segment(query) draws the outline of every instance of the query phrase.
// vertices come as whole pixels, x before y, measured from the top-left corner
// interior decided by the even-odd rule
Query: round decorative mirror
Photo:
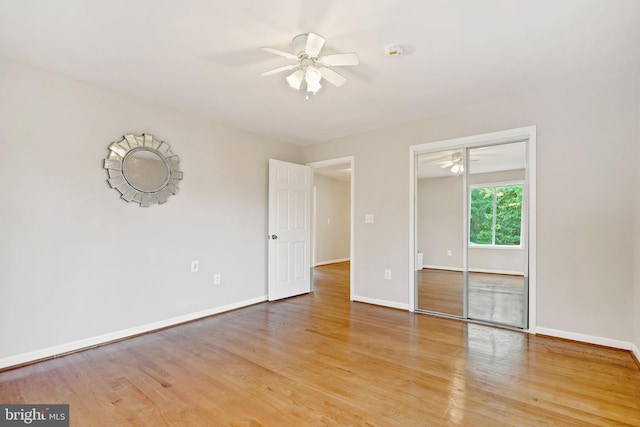
[[[108,172],[109,177],[107,181],[111,187],[115,189],[121,194],[121,198],[128,202],[135,201],[145,208],[153,204],[166,202],[169,196],[177,193],[178,189],[177,185],[183,175],[179,168],[179,157],[172,153],[170,146],[166,142],[157,140],[150,134],[134,135],[124,135],[122,140],[112,143],[109,147],[109,155],[104,160],[104,167]]]
[[[132,187],[142,192],[154,192],[159,190],[165,186],[170,176],[170,170],[164,158],[154,150],[146,148],[137,148],[127,153],[123,160],[122,174]]]

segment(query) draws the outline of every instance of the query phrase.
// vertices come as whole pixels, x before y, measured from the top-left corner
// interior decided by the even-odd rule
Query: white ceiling
[[[314,174],[321,175],[330,178],[346,182],[351,182],[351,164],[347,162],[348,163],[336,164],[313,169]]]
[[[316,143],[372,129],[418,119],[544,87],[604,75],[635,70],[640,60],[640,0],[362,0],[336,1],[278,0],[192,0],[170,1],[145,0],[0,0],[0,55],[169,106],[236,127],[302,145]],[[289,88],[284,79],[287,73],[261,78],[259,73],[289,63],[286,59],[258,50],[262,45],[289,51],[289,42],[295,35],[312,31],[328,39],[323,53],[357,51],[361,65],[336,69],[348,79],[340,89],[325,83],[319,94],[305,102],[304,93]],[[407,53],[398,59],[384,56],[384,48],[394,44],[403,45]]]

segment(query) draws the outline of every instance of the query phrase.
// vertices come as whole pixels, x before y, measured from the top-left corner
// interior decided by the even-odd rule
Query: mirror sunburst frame
[[[138,202],[143,208],[157,203],[161,204],[166,202],[170,196],[178,193],[178,182],[183,179],[183,174],[179,169],[179,157],[172,152],[169,144],[164,141],[159,141],[149,134],[136,135],[130,134],[123,136],[122,140],[114,142],[109,145],[109,154],[104,160],[104,167],[107,171],[109,177],[106,182],[120,193],[122,199],[128,202]],[[134,182],[132,174],[127,175],[125,161],[128,157],[141,152],[153,156],[157,156],[164,164],[166,171],[166,175],[162,184],[150,190],[146,190]]]

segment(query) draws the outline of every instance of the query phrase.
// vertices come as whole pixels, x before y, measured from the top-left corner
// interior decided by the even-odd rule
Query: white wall
[[[0,60],[0,137],[3,163],[0,178],[0,362],[21,360],[19,355],[111,333],[190,314],[265,298],[266,289],[267,162],[270,157],[293,161],[300,160],[299,147],[201,120],[163,107],[12,62]],[[184,176],[179,192],[165,204],[144,208],[119,200],[119,194],[108,186],[102,162],[110,142],[120,139],[123,134],[145,132],[167,141],[180,157]],[[189,273],[191,259],[200,261],[200,273]],[[213,287],[213,273],[222,273],[222,285]]]
[[[350,183],[316,174],[314,174],[314,185],[316,189],[316,224],[315,257],[316,264],[348,259],[350,255]]]
[[[305,148],[306,162],[353,155],[358,165],[355,174],[355,295],[399,305],[408,304],[409,150],[410,145],[537,124],[537,193],[538,327],[630,342],[633,332],[632,320],[633,264],[633,200],[628,196],[637,192],[634,168],[620,167],[621,153],[630,153],[634,148],[633,75],[621,75],[606,79],[554,88],[485,105],[475,106],[445,115],[368,132]],[[375,214],[375,224],[364,224],[364,213]],[[384,268],[393,270],[393,281],[384,280]]]

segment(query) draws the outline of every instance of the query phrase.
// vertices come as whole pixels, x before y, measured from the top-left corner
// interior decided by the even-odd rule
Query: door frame
[[[306,166],[312,167],[312,205],[311,209],[312,215],[312,224],[310,260],[311,269],[315,267],[315,253],[316,237],[315,233],[316,227],[316,220],[315,215],[316,209],[315,188],[314,183],[315,173],[314,169],[341,164],[349,164],[351,169],[350,190],[350,290],[349,295],[350,301],[353,301],[355,280],[355,247],[354,243],[355,237],[355,175],[355,156],[347,156],[338,158],[324,160],[307,163]]]
[[[527,164],[525,180],[528,184],[528,215],[529,225],[528,236],[529,248],[528,252],[529,258],[528,272],[529,276],[528,309],[528,328],[524,330],[532,334],[536,332],[537,271],[536,246],[537,242],[536,223],[536,125],[525,127],[438,141],[410,146],[409,155],[410,173],[409,194],[409,307],[412,312],[416,310],[416,274],[415,270],[416,258],[416,246],[417,192],[416,155],[439,151],[468,148],[522,141],[527,140]]]

